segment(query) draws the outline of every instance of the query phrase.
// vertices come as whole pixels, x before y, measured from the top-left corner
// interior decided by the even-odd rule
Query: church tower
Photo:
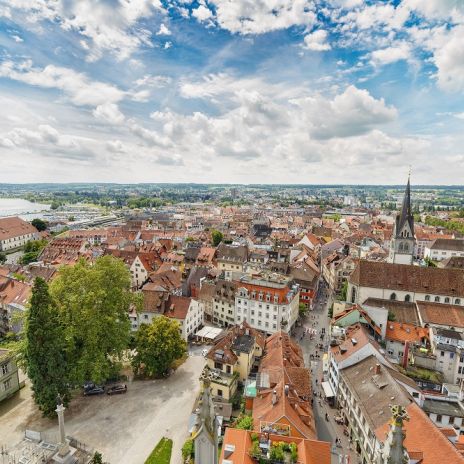
[[[397,214],[390,246],[388,261],[389,263],[405,264],[409,265],[413,263],[415,241],[414,230],[414,219],[411,206],[410,179],[409,176],[400,213]]]
[[[218,436],[217,431],[218,425],[213,402],[211,396],[209,381],[204,381],[204,388],[198,406],[197,425],[197,430],[193,436],[195,453],[194,464],[217,464],[218,460]]]

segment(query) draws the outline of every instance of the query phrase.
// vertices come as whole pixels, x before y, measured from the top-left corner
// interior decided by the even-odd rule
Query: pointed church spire
[[[414,217],[412,212],[411,203],[410,175],[409,173],[407,183],[404,195],[402,206],[400,213],[397,217],[396,231],[398,235],[403,228],[406,222],[409,224],[409,228],[412,234],[412,237],[414,237]]]

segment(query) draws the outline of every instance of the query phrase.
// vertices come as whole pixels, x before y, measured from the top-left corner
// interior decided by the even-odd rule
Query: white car
[[[209,350],[205,348],[205,349],[202,350],[202,356],[205,357],[206,357],[209,351]]]

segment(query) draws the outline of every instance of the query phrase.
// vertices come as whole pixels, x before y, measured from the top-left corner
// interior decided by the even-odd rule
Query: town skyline
[[[311,184],[329,183],[340,184],[402,184],[411,164],[415,184],[459,184],[464,167],[463,138],[463,79],[464,7],[458,0],[421,2],[412,0],[390,2],[285,0],[257,3],[241,0],[231,9],[221,0],[187,2],[135,0],[111,4],[102,2],[93,8],[90,2],[0,2],[0,102],[9,112],[0,122],[0,154],[4,161],[0,182],[98,181],[123,183],[156,182]]]

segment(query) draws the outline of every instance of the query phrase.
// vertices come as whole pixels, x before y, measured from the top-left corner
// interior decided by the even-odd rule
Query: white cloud
[[[327,31],[321,29],[313,32],[305,36],[304,39],[305,48],[314,51],[326,51],[331,49],[331,45],[327,42],[327,38],[328,34]]]
[[[168,76],[158,75],[153,75],[147,74],[142,77],[134,81],[134,84],[138,87],[147,86],[149,87],[162,88],[172,83],[172,78]]]
[[[216,13],[216,20],[220,27],[234,33],[247,34],[260,34],[276,30],[288,28],[292,26],[311,26],[316,22],[315,7],[313,0],[236,0],[232,2],[228,0],[210,0],[209,4],[214,5]]]
[[[11,13],[11,9],[6,6],[1,6],[0,4],[0,17],[5,17],[3,18],[11,19],[12,18]]]
[[[446,91],[464,91],[464,25],[461,25],[448,32],[444,38],[433,45],[435,49],[433,56],[433,60],[437,68],[437,81],[439,86]]]
[[[172,47],[172,42],[169,41],[165,42],[163,49],[164,48],[166,50]]]
[[[33,67],[31,62],[28,61],[16,64],[11,61],[5,61],[0,64],[0,77],[4,77],[34,86],[45,88],[52,88],[60,90],[76,105],[80,105],[97,106],[106,103],[114,103],[120,100],[124,97],[124,92],[112,85],[101,82],[90,80],[85,74],[77,72],[71,69],[49,65],[42,69]]]
[[[209,8],[208,8],[204,5],[199,5],[199,7],[197,8],[192,10],[192,16],[195,17],[198,21],[202,22],[207,20],[213,17],[213,14]]]
[[[76,160],[84,160],[94,158],[95,154],[91,148],[87,145],[88,139],[84,138],[60,133],[57,129],[47,124],[40,124],[36,129],[22,128],[16,128],[10,131],[3,136],[0,136],[4,144],[5,140],[10,142],[16,147],[40,151],[43,156],[60,157]],[[6,147],[11,146],[8,142]]]
[[[93,115],[98,119],[108,122],[112,124],[120,124],[125,120],[124,116],[121,112],[116,104],[112,103],[105,103],[105,104],[97,106],[95,110],[93,111]]]
[[[359,89],[350,85],[343,93],[336,96],[331,100],[320,95],[294,100],[295,104],[301,108],[303,112],[302,116],[307,123],[308,129],[313,137],[320,139],[336,137],[348,137],[369,132],[373,127],[393,121],[397,116],[397,110],[392,106],[386,106],[384,99],[376,99],[370,95],[368,91]]]
[[[45,19],[56,21],[65,30],[75,32],[88,40],[79,42],[88,53],[88,60],[94,61],[102,57],[103,53],[108,51],[121,60],[128,58],[131,54],[143,44],[150,46],[149,37],[150,33],[137,25],[139,20],[150,17],[156,12],[165,12],[159,1],[145,0],[122,0],[118,2],[95,2],[91,0],[68,1],[62,0],[51,1],[45,0],[38,1],[20,0],[11,0],[9,4],[10,8],[24,13],[26,21],[36,23]]]
[[[119,140],[112,140],[107,142],[106,146],[109,151],[115,153],[124,153],[128,150],[126,146]]]
[[[156,35],[171,35],[171,32],[167,26],[163,23],[162,23]]]
[[[410,59],[411,55],[410,46],[404,42],[398,45],[382,49],[373,51],[371,54],[371,58],[372,62],[375,66],[380,66],[393,63],[402,60],[406,60]]]
[[[19,35],[13,35],[11,36],[13,40],[17,43],[20,43],[24,41]]]

